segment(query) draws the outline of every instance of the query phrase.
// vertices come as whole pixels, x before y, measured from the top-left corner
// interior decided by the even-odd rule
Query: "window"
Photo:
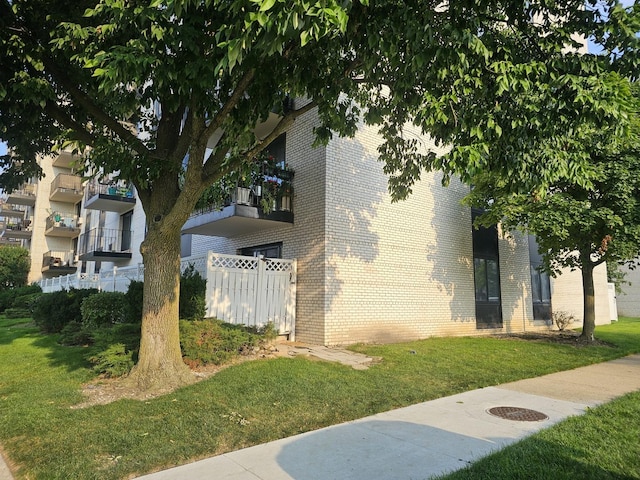
[[[266,258],[282,258],[282,242],[277,242],[279,243],[268,244],[251,247],[240,249],[240,254],[247,256],[258,256],[262,255]]]
[[[121,223],[122,227],[121,236],[121,247],[120,251],[126,251],[131,249],[131,233],[132,219],[133,211],[131,211],[126,213],[121,216]]]
[[[550,279],[547,273],[540,269],[543,264],[542,256],[539,252],[539,247],[534,235],[529,235],[529,250],[531,275],[532,295],[533,311],[535,320],[551,320],[551,302]]]
[[[501,299],[497,228],[493,225],[492,227],[473,228],[474,283],[475,287],[476,317],[476,328],[498,328],[502,327]],[[472,215],[473,220],[483,212],[473,210]]]

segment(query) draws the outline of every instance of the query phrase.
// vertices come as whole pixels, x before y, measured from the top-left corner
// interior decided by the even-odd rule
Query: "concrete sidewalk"
[[[492,452],[573,415],[579,415],[587,409],[629,392],[640,390],[640,354],[617,360],[493,387],[489,387],[435,400],[233,452],[141,477],[138,480],[331,480],[351,480],[423,479],[458,469]],[[492,414],[488,411],[497,407],[516,407],[499,409]]]

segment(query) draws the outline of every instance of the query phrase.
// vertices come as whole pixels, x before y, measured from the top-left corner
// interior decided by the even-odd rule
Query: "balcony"
[[[36,184],[25,184],[19,189],[15,190],[7,196],[6,203],[16,205],[35,206],[36,194]]]
[[[293,172],[285,168],[269,165],[256,175],[252,175],[253,180],[249,186],[238,186],[238,182],[234,183],[223,180],[206,191],[199,201],[195,211],[182,228],[182,233],[225,237],[230,238],[242,235],[280,227],[294,223],[292,206],[293,194],[291,183]]]
[[[0,232],[0,247],[22,247],[23,245],[22,240],[5,238],[3,232]]]
[[[75,251],[48,251],[43,256],[42,273],[48,273],[50,277],[76,273],[77,268],[75,258]]]
[[[16,222],[11,220],[9,221],[4,221],[0,222],[0,234],[4,238],[8,240],[19,240],[30,239],[32,235],[32,231],[29,220],[22,221]]]
[[[23,220],[25,217],[25,210],[10,204],[6,203],[0,203],[0,216],[6,220],[12,218]]]
[[[79,242],[79,260],[86,261],[97,261],[120,262],[130,260],[132,256],[130,247],[132,232],[115,229],[95,228],[80,235]]]
[[[82,180],[80,176],[69,174],[58,174],[53,181],[51,185],[51,191],[49,199],[53,201],[76,204],[82,200],[83,193]]]
[[[115,212],[123,214],[134,209],[136,203],[136,199],[134,195],[134,188],[130,185],[122,185],[114,184],[106,185],[94,180],[87,185],[86,189],[85,208],[89,209]]]
[[[70,151],[61,150],[55,157],[52,162],[52,164],[54,167],[70,169],[76,166],[81,157],[75,155]]]
[[[45,236],[67,238],[78,238],[80,234],[80,225],[78,216],[72,213],[54,212],[46,219]]]

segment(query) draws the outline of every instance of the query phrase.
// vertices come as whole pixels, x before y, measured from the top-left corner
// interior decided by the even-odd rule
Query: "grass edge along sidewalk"
[[[16,478],[78,478],[121,479],[354,419],[395,408],[465,391],[604,361],[640,351],[640,319],[623,319],[618,324],[598,328],[598,337],[616,346],[579,347],[555,343],[489,338],[437,338],[403,344],[353,347],[358,351],[384,358],[381,363],[365,371],[357,371],[341,365],[296,358],[249,362],[226,369],[210,379],[149,402],[123,400],[112,404],[77,410],[69,408],[81,401],[79,386],[92,378],[79,348],[60,347],[53,337],[42,336],[31,327],[0,321],[0,406],[0,441],[16,469]]]

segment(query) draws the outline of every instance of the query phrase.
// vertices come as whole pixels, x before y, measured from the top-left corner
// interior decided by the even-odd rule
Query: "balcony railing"
[[[67,212],[54,212],[45,220],[45,235],[57,237],[76,238],[80,235],[80,220],[78,216],[73,213]]]
[[[32,234],[31,223],[28,219],[24,221],[17,222],[9,221],[0,221],[0,232],[4,238],[9,239],[16,239],[18,240],[31,238]]]
[[[16,206],[8,203],[0,203],[0,217],[6,218],[10,217],[15,218],[24,219],[26,210],[24,206]]]
[[[60,275],[68,274],[76,271],[77,267],[76,265],[75,252],[73,251],[49,251],[43,254],[42,272],[54,272]]]
[[[101,183],[96,180],[93,180],[86,185],[85,209],[91,209],[109,211],[113,211],[122,214],[132,210],[135,206],[136,200],[135,195],[135,191],[132,185],[119,183],[105,184]]]
[[[131,251],[130,246],[131,242],[132,232],[128,230],[98,228],[94,228],[80,235],[79,242],[79,256],[82,261],[111,261],[126,260],[131,258]]]
[[[35,206],[35,202],[37,189],[35,184],[26,183],[20,188],[8,194],[7,197],[6,203],[17,205]]]
[[[59,201],[69,203],[76,203],[82,200],[83,189],[82,184],[82,179],[80,176],[69,174],[58,174],[52,182],[51,187],[50,200],[55,201]]]

